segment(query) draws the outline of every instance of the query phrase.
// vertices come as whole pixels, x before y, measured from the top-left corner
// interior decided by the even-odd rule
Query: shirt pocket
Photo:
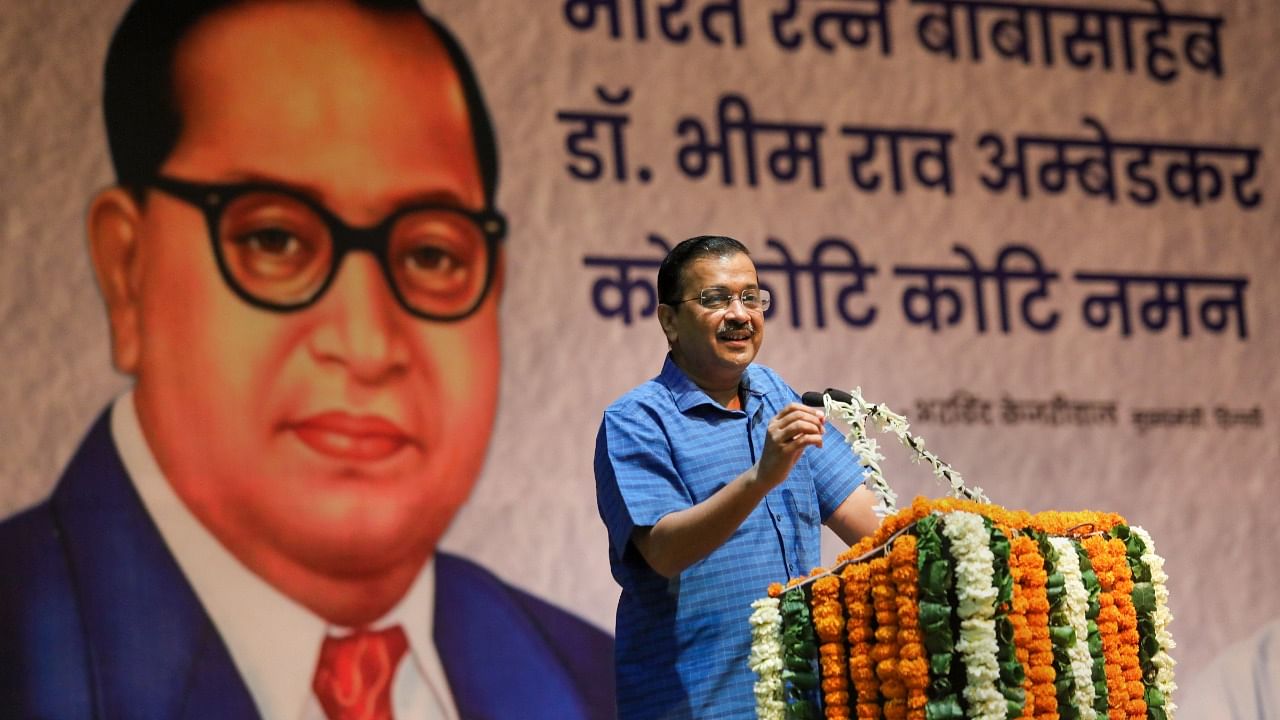
[[[784,507],[789,516],[795,520],[800,529],[818,526],[820,519],[816,499],[812,490],[807,484],[789,482],[783,487],[782,498]]]

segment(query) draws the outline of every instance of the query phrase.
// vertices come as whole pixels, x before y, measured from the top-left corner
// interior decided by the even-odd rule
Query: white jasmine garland
[[[1068,649],[1073,683],[1072,700],[1082,720],[1097,720],[1097,713],[1093,706],[1095,696],[1092,678],[1092,660],[1088,648],[1088,623],[1087,619],[1088,593],[1085,587],[1076,548],[1069,538],[1052,537],[1048,539],[1057,554],[1055,569],[1063,575],[1065,582],[1065,603],[1067,615],[1075,636],[1073,643]]]
[[[752,626],[752,643],[748,664],[758,677],[753,687],[756,700],[757,717],[761,720],[785,720],[784,688],[782,679],[783,657],[780,604],[777,598],[765,597],[752,602],[753,612],[749,620]]]
[[[979,720],[1004,720],[1007,710],[1005,698],[995,684],[999,678],[998,645],[994,619],[998,591],[994,582],[994,556],[989,547],[989,533],[980,515],[968,512],[958,511],[947,514],[943,523],[943,533],[950,541],[951,553],[955,560],[957,603],[957,614],[960,620],[960,637],[956,644],[965,664],[966,680],[963,694],[969,705],[969,717]]]
[[[966,497],[981,502],[990,502],[979,487],[967,488],[960,474],[926,448],[924,439],[912,435],[906,418],[892,411],[885,405],[868,403],[863,399],[860,387],[850,391],[851,403],[835,401],[828,395],[824,396],[825,409],[828,415],[834,415],[847,423],[850,429],[845,439],[867,472],[867,484],[876,494],[878,501],[875,511],[882,518],[896,512],[897,494],[889,487],[881,472],[880,463],[885,458],[879,451],[877,442],[868,436],[867,425],[869,419],[879,431],[895,433],[903,445],[914,453],[913,462],[923,461],[929,464],[937,478],[950,486],[952,497]]]
[[[1169,720],[1175,718],[1176,706],[1172,701],[1173,693],[1177,686],[1174,681],[1174,661],[1168,651],[1177,646],[1168,627],[1173,619],[1168,603],[1167,574],[1163,571],[1164,559],[1155,553],[1151,536],[1142,527],[1131,527],[1131,531],[1140,538],[1145,547],[1140,560],[1150,568],[1156,604],[1153,618],[1159,651],[1151,658],[1157,669],[1155,685],[1165,698],[1165,709]]]

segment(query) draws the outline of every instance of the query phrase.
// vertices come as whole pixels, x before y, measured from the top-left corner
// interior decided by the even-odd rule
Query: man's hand
[[[767,428],[765,443],[758,466],[757,479],[769,488],[775,487],[785,479],[798,460],[804,449],[811,446],[822,447],[825,418],[823,411],[797,403],[789,403],[770,422]]]
[[[793,402],[781,410],[769,423],[760,460],[711,496],[696,505],[666,515],[651,527],[636,527],[630,539],[653,570],[666,577],[672,578],[722,545],[741,524],[769,491],[785,480],[806,447],[822,445],[825,419],[822,411]]]

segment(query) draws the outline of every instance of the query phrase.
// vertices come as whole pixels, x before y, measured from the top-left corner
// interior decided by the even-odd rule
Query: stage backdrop
[[[658,372],[666,349],[654,313],[654,275],[665,248],[691,234],[725,233],[745,242],[775,299],[761,356],[798,390],[853,386],[907,416],[931,447],[1001,504],[1018,509],[1112,509],[1149,530],[1168,561],[1181,679],[1188,681],[1216,652],[1280,614],[1275,472],[1280,463],[1280,242],[1280,6],[1264,0],[1080,0],[1069,10],[1055,3],[921,0],[437,1],[429,7],[456,32],[476,66],[498,130],[501,162],[498,206],[509,216],[498,419],[482,479],[447,537],[446,547],[479,560],[506,579],[611,630],[616,597],[594,495],[591,457],[600,413],[610,400]],[[0,124],[6,172],[0,174],[0,344],[4,349],[0,401],[0,516],[43,498],[96,413],[128,384],[111,370],[105,315],[88,260],[83,227],[87,199],[111,181],[100,113],[100,67],[123,2],[52,3],[8,3],[0,20],[4,65]],[[885,473],[905,497],[942,492],[922,470],[897,454]]]

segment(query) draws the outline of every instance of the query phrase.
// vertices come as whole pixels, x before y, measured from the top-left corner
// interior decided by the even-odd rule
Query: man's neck
[[[712,400],[727,408],[736,409],[742,407],[739,395],[741,384],[741,373],[731,377],[711,377],[693,373],[674,352],[671,357],[675,363],[690,379],[693,383],[707,394]]]

